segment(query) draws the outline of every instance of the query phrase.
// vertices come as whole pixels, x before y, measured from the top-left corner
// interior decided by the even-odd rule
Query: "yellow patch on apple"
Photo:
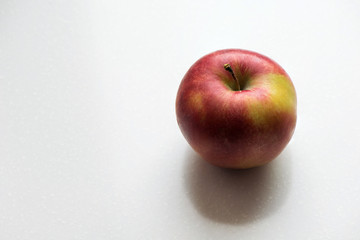
[[[250,90],[257,87],[265,87],[267,91],[266,95],[262,101],[256,102],[254,101],[248,102],[248,109],[250,117],[255,125],[259,127],[267,127],[269,116],[273,115],[277,113],[290,113],[296,109],[296,94],[294,88],[292,84],[286,76],[278,74],[269,74],[260,76],[252,81],[250,86],[247,88]]]
[[[196,111],[199,115],[202,121],[206,120],[205,119],[205,111],[203,103],[203,98],[201,94],[202,93],[196,92],[192,92],[190,96],[188,102],[189,106]]]

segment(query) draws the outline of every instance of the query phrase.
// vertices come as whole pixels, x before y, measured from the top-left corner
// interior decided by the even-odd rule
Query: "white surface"
[[[265,2],[243,1],[222,2],[218,1],[12,1],[1,0],[0,8],[0,239],[47,239],[302,239],[360,239],[359,225],[360,221],[360,146],[360,93],[360,1],[269,1]],[[206,164],[195,155],[185,141],[177,126],[174,107],[178,85],[191,64],[205,54],[224,48],[242,48],[256,51],[269,56],[285,68],[292,78],[298,94],[298,123],[292,142],[278,159],[262,168],[239,172],[224,171]]]

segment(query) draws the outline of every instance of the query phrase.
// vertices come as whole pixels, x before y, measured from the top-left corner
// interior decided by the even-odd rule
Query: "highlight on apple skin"
[[[176,112],[178,125],[185,138],[194,150],[205,160],[219,167],[240,169],[256,167],[266,164],[277,157],[287,145],[293,135],[296,123],[297,114],[296,110],[297,102],[295,88],[290,78],[283,68],[271,59],[258,53],[246,50],[236,49],[227,49],[214,52],[203,57],[193,64],[182,80],[179,87],[176,100]]]

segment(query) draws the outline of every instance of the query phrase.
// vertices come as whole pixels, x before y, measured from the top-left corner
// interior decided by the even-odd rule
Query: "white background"
[[[356,0],[334,1],[144,1],[15,1],[0,0],[0,240],[100,239],[276,239],[360,239],[359,225],[360,221],[360,113],[360,2]],[[278,159],[263,167],[246,171],[225,171],[209,165],[194,154],[179,131],[175,114],[175,100],[178,86],[184,74],[197,59],[210,52],[225,48],[241,48],[257,51],[277,61],[291,76],[298,94],[298,121],[295,134],[291,142]]]

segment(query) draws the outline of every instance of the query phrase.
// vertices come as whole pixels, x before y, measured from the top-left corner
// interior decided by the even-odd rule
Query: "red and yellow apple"
[[[297,101],[296,94],[293,84],[285,70],[274,61],[260,54],[251,51],[236,49],[228,49],[214,52],[203,57],[193,64],[182,80],[176,97],[176,112],[178,124],[184,136],[193,149],[205,160],[217,166],[228,168],[235,168],[240,169],[260,166],[269,162],[278,156],[291,139],[295,128],[297,115],[296,110]]]

